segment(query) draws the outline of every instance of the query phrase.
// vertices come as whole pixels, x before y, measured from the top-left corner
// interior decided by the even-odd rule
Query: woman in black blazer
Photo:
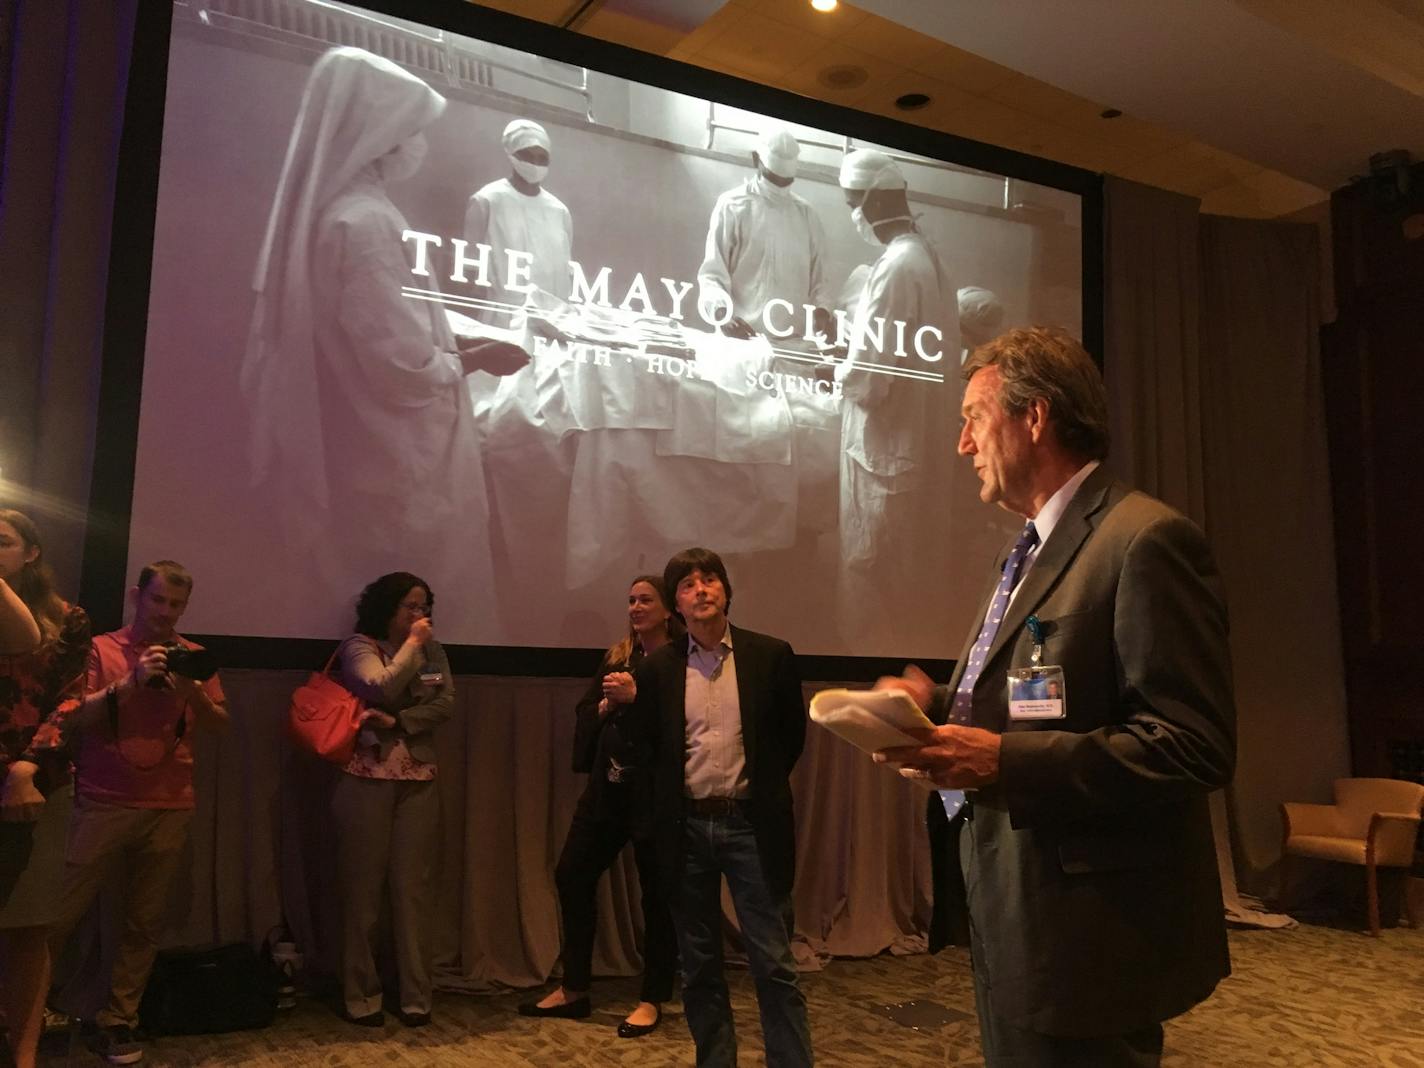
[[[645,966],[640,1004],[618,1027],[618,1036],[632,1039],[651,1032],[660,1022],[660,1005],[671,997],[677,960],[675,934],[659,880],[652,833],[651,753],[627,729],[622,715],[635,698],[632,673],[647,654],[684,633],[680,622],[670,614],[661,578],[646,574],[633,580],[628,595],[629,634],[609,650],[577,709],[572,770],[589,773],[589,782],[579,802],[555,872],[563,923],[563,983],[541,1000],[520,1005],[522,1015],[583,1019],[591,1012],[589,993],[596,915],[595,895],[598,881],[631,838],[642,894]]]

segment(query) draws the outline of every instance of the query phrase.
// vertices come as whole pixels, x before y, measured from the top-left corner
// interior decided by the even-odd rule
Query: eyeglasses
[[[424,615],[430,614],[430,606],[424,603],[412,602],[400,602],[399,607],[413,613]]]

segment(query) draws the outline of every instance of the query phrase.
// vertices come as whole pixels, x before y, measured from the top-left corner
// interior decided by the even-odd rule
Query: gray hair
[[[997,368],[1002,379],[998,401],[1009,415],[1022,414],[1036,399],[1047,401],[1050,421],[1059,444],[1083,461],[1105,459],[1110,445],[1106,391],[1098,368],[1076,337],[1059,328],[1022,328],[1011,330],[975,349],[961,369],[966,382],[978,371],[991,366]]]

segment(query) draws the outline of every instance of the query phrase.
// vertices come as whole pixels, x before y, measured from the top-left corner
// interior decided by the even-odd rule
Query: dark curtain
[[[1329,801],[1331,780],[1349,770],[1318,340],[1320,297],[1317,234],[1309,225],[1201,216],[1193,199],[1111,177],[1105,182],[1107,343],[1105,359],[1114,441],[1109,463],[1124,480],[1163,499],[1203,524],[1225,579],[1232,623],[1231,643],[1238,707],[1238,766],[1234,784],[1218,802],[1219,847],[1229,915],[1275,925],[1232,896],[1236,882],[1254,896],[1272,897],[1281,840],[1278,806],[1282,800]]]
[[[0,0],[0,84],[4,91],[0,194],[0,499],[33,515],[45,533],[47,559],[56,567],[66,596],[75,594],[83,548],[97,412],[106,285],[116,169],[131,45],[140,0]]]

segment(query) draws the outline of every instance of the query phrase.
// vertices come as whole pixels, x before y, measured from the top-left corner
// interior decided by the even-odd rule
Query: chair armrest
[[[1366,840],[1366,856],[1379,866],[1396,867],[1407,867],[1412,865],[1420,820],[1419,814],[1399,813],[1373,813]]]
[[[1334,837],[1351,837],[1342,825],[1339,811],[1334,805],[1282,802],[1281,807],[1286,839],[1302,835]]]

